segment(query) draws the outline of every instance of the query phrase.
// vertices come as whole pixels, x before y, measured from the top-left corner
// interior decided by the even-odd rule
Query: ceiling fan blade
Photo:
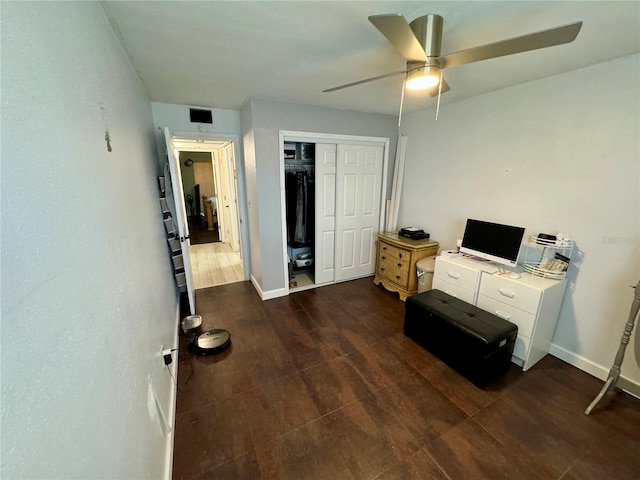
[[[432,97],[437,97],[439,93],[439,85],[437,85],[427,90],[428,94]],[[442,86],[441,93],[443,94],[448,91],[450,90],[450,88],[447,82],[443,79],[440,81],[442,82]]]
[[[403,71],[398,71],[365,79],[350,83],[331,88],[321,91],[324,93],[331,92],[342,89],[377,80],[402,74],[406,74],[406,70],[401,70]]]
[[[427,56],[422,45],[419,42],[410,26],[401,14],[386,14],[384,15],[377,15],[369,16],[368,19],[407,60],[426,62]]]
[[[494,58],[564,44],[572,42],[576,37],[582,25],[581,21],[570,24],[493,43],[467,49],[446,55],[440,59],[441,68],[448,68]]]

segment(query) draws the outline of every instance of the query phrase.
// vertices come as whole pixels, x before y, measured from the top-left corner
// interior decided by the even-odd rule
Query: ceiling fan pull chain
[[[401,123],[403,106],[404,96],[405,92],[405,88],[406,78],[403,82],[401,95],[400,106],[398,124],[398,131],[399,131]]]
[[[440,102],[442,90],[442,85],[443,81],[442,77],[442,73],[440,73],[440,79],[438,91],[438,96],[437,103],[436,114],[435,118],[437,122],[439,110],[440,106]]]

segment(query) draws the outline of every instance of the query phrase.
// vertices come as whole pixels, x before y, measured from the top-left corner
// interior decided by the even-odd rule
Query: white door
[[[375,240],[379,228],[383,162],[383,146],[338,145],[337,152],[336,206],[335,281],[339,281],[357,278],[373,274],[375,269]]]
[[[195,299],[189,249],[190,243],[187,216],[184,200],[184,193],[182,184],[180,164],[178,157],[174,154],[169,130],[166,126],[164,130],[171,180],[173,194],[176,212],[176,220],[181,247],[183,259],[190,310],[191,314],[195,314]]]
[[[240,251],[240,243],[239,239],[240,235],[239,228],[239,212],[237,200],[237,191],[235,167],[234,146],[232,142],[224,148],[225,153],[227,172],[227,181],[229,188],[230,222],[230,229],[231,237],[229,241],[233,251]]]
[[[231,216],[230,189],[228,178],[228,165],[226,149],[219,149],[216,160],[217,170],[216,172],[219,180],[218,201],[218,216],[220,223],[220,240],[233,245],[233,240]]]
[[[337,148],[336,144],[321,144],[316,144],[315,165],[315,249],[314,257],[315,269],[315,283],[320,284],[334,281],[335,212],[335,199]]]

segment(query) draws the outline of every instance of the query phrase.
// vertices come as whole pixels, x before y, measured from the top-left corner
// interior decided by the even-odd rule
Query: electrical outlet
[[[164,364],[167,366],[171,364],[172,362],[172,349],[170,348],[165,348],[163,344],[161,347],[161,355],[163,359]]]

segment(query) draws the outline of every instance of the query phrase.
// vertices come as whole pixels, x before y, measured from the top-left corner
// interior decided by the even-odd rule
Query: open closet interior
[[[307,287],[315,283],[314,275],[315,231],[315,143],[285,142],[284,147],[286,223],[289,284],[290,288],[298,288]]]

